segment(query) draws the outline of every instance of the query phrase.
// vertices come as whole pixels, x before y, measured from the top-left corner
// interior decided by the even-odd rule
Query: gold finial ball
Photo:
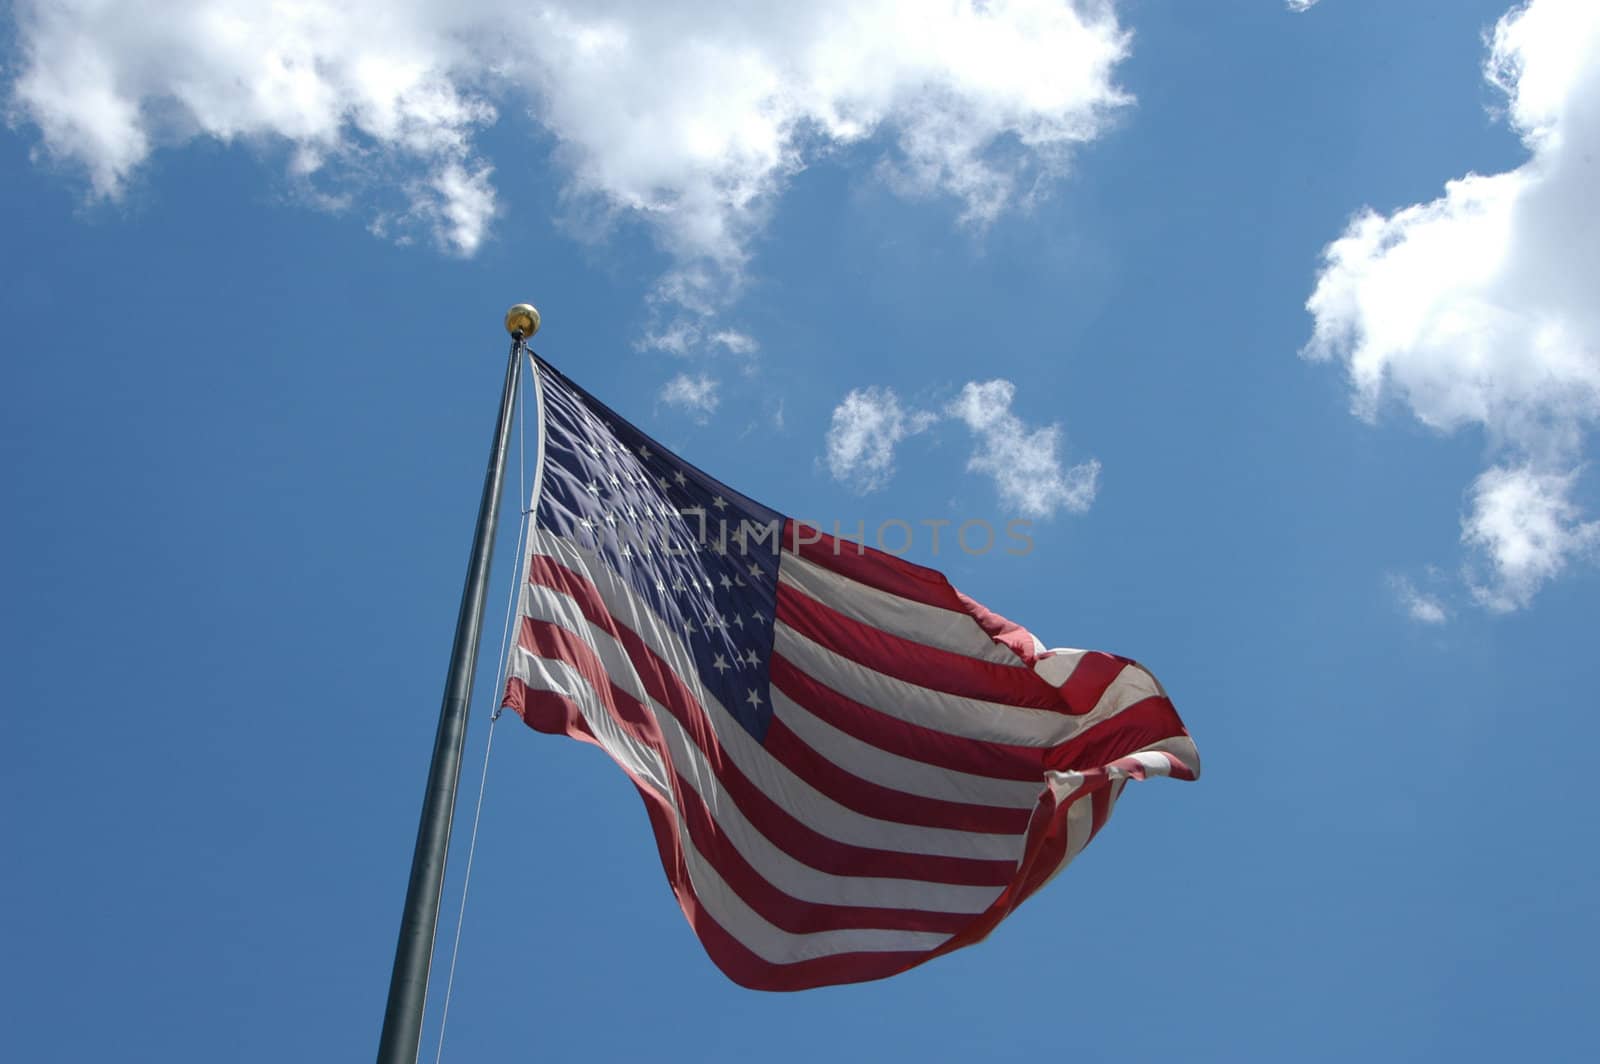
[[[520,303],[508,309],[505,319],[505,328],[514,338],[525,340],[531,338],[539,329],[541,320],[538,310],[530,304]]]

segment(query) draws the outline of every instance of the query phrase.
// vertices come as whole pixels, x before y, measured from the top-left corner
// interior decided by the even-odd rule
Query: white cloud
[[[680,373],[667,382],[657,395],[660,400],[679,409],[695,421],[703,424],[717,408],[719,401],[717,381],[704,375],[692,377],[687,374]]]
[[[1494,467],[1482,474],[1474,483],[1472,511],[1462,521],[1462,542],[1481,553],[1490,572],[1487,579],[1474,579],[1471,590],[1478,601],[1494,611],[1507,612],[1526,607],[1540,587],[1554,577],[1573,559],[1592,553],[1600,543],[1600,521],[1584,522],[1569,496],[1575,476],[1538,472],[1528,467],[1514,468]]]
[[[1373,420],[1387,400],[1403,403],[1419,421],[1444,433],[1475,426],[1484,431],[1495,465],[1474,484],[1472,511],[1464,520],[1463,542],[1489,572],[1473,586],[1478,601],[1501,610],[1521,608],[1593,538],[1570,494],[1600,405],[1600,302],[1594,299],[1594,279],[1600,275],[1600,187],[1591,161],[1600,150],[1600,5],[1587,0],[1535,0],[1505,16],[1495,28],[1486,74],[1508,97],[1508,115],[1531,154],[1518,169],[1486,176],[1473,173],[1447,184],[1441,198],[1384,215],[1365,209],[1325,251],[1325,263],[1308,306],[1316,321],[1306,357],[1341,361],[1348,371],[1356,414]]]
[[[827,460],[832,476],[862,494],[881,489],[893,474],[895,448],[905,438],[925,430],[938,418],[930,412],[905,410],[893,390],[885,388],[852,389],[834,410],[826,442]]]
[[[24,0],[16,6],[22,62],[9,96],[12,113],[37,125],[47,154],[84,167],[95,195],[115,199],[155,148],[203,136],[225,141],[280,142],[291,147],[290,173],[302,182],[332,168],[351,183],[364,184],[376,174],[396,186],[409,204],[403,213],[419,220],[450,248],[468,254],[478,245],[495,204],[487,169],[470,148],[473,132],[495,120],[497,110],[460,72],[482,66],[467,38],[375,2],[276,4],[230,0],[164,5],[158,15],[137,0]]]
[[[1307,11],[1320,1],[1318,0],[1286,0],[1286,6],[1290,11],[1300,13]]]
[[[1015,507],[1027,517],[1050,517],[1060,508],[1082,513],[1090,507],[1097,491],[1100,463],[1094,459],[1063,469],[1060,425],[1030,428],[1010,409],[1016,390],[1010,381],[999,379],[986,382],[969,382],[942,412],[907,410],[891,388],[853,389],[835,409],[826,442],[828,466],[834,478],[863,494],[884,487],[892,476],[896,446],[904,439],[927,430],[944,417],[962,422],[976,438],[966,469],[992,478],[1003,504]]]
[[[718,342],[710,316],[736,294],[756,235],[789,177],[840,147],[880,136],[886,148],[881,169],[903,191],[953,197],[968,221],[986,223],[1062,173],[1071,147],[1095,137],[1126,99],[1111,80],[1129,45],[1109,2],[858,0],[709,5],[677,0],[555,0],[535,5],[507,0],[300,0],[200,0],[163,6],[158,17],[143,0],[18,0],[20,63],[9,95],[12,115],[37,127],[45,154],[85,169],[95,195],[116,198],[155,149],[202,137],[288,147],[291,174],[311,186],[309,199],[328,206],[354,197],[392,235],[407,218],[465,255],[482,243],[496,198],[479,133],[505,113],[528,112],[554,139],[569,206],[590,231],[620,217],[645,222],[675,264],[655,291],[666,311],[659,333],[682,342]],[[372,206],[385,189],[405,207]]]
[[[1072,512],[1084,512],[1091,506],[1097,491],[1100,462],[1092,459],[1063,470],[1059,425],[1030,429],[1010,408],[1016,389],[1009,380],[968,383],[946,411],[964,422],[977,438],[966,468],[991,476],[1003,502],[1030,517],[1049,517],[1061,506]]]
[[[1411,619],[1423,624],[1442,625],[1448,620],[1449,614],[1441,600],[1436,596],[1419,590],[1411,580],[1401,575],[1390,575],[1389,584],[1399,604]]]

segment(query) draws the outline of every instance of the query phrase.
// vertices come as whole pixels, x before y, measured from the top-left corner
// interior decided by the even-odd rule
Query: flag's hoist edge
[[[1197,778],[1198,752],[1157,680],[1134,661],[1095,651],[1046,648],[1029,633],[957,592],[941,574],[780,517],[677,458],[541,360],[533,360],[540,440],[534,476],[535,507],[504,702],[535,729],[597,744],[629,775],[643,797],[669,882],[710,957],[733,981],[757,989],[788,990],[882,978],[978,940],[1075,857],[1105,823],[1128,778]],[[704,516],[730,513],[761,523],[779,519],[783,540],[757,543],[708,539]],[[728,705],[748,692],[742,713]],[[700,513],[697,531],[683,515]]]

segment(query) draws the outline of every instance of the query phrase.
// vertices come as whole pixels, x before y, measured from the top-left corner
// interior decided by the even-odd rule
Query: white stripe
[[[792,933],[776,927],[753,910],[717,873],[692,844],[680,823],[679,830],[694,891],[699,900],[716,922],[749,950],[768,963],[785,964],[844,953],[865,952],[926,952],[937,948],[952,936],[943,933],[880,929],[843,929],[803,933]]]
[[[1062,872],[1090,841],[1093,825],[1092,795],[1080,795],[1074,799],[1065,796],[1081,785],[1083,777],[1078,773],[1052,773],[1051,787],[1056,790],[1058,802],[1071,801],[1066,810],[1067,824],[1067,843],[1061,860],[1044,881],[1035,890],[1035,894]],[[1125,780],[1113,785],[1107,810],[1107,820],[1118,793]]]
[[[1059,687],[1067,682],[1088,651],[1075,649],[1058,649],[1047,652],[1049,656],[1036,659],[1034,666],[1036,672],[1044,679],[1053,686]]]
[[[990,742],[1028,746],[1052,746],[1076,733],[1080,719],[1045,710],[1029,709],[949,694],[882,674],[830,650],[780,621],[776,625],[774,650],[811,677],[835,691],[897,719],[956,736]]]
[[[1079,854],[1089,842],[1093,825],[1093,803],[1091,797],[1085,796],[1070,807],[1067,814],[1068,822],[1068,843],[1062,864],[1062,868]],[[1109,819],[1109,804],[1107,815]]]
[[[748,779],[803,824],[829,838],[852,845],[900,852],[988,860],[1016,861],[1021,855],[1023,835],[977,833],[897,823],[865,816],[827,797],[770,756],[701,683],[681,643],[662,623],[647,623],[654,616],[598,558],[593,566],[583,565],[582,550],[568,546],[566,558],[553,558],[588,576],[614,620],[635,630],[647,645],[674,669],[706,712],[724,754]],[[651,709],[664,731],[680,727],[671,713],[651,700],[623,647],[611,635],[588,623],[572,598],[541,585],[529,585],[524,589],[522,614],[557,623],[577,633],[597,651],[611,679]],[[704,789],[698,788],[716,813],[717,806]],[[541,533],[536,551],[543,548],[546,536]],[[696,746],[696,755],[703,764],[703,755]]]
[[[827,569],[785,550],[781,556],[778,574],[781,581],[847,617],[911,641],[997,664],[1026,669],[1026,665],[1012,650],[993,641],[970,614],[935,607],[873,587]]]
[[[1076,719],[1082,722],[1081,727],[1086,727],[1110,717],[1136,703],[1162,694],[1160,687],[1152,675],[1137,665],[1129,664],[1123,667],[1115,679],[1105,690],[1092,711]]]
[[[1000,887],[969,887],[910,880],[835,875],[812,868],[773,845],[745,816],[723,789],[708,761],[665,708],[655,712],[674,769],[682,780],[703,799],[712,814],[719,832],[762,878],[793,898],[816,904],[975,914],[983,911],[1002,892]],[[573,695],[573,685],[582,685],[580,705],[604,706],[588,683],[574,670],[566,669],[569,680],[557,690]],[[537,673],[541,665],[555,663],[519,646],[519,662],[513,673],[520,678]],[[1012,851],[1019,856],[1022,840],[1018,836]]]
[[[984,776],[948,769],[892,753],[847,734],[819,718],[774,687],[772,695],[777,718],[813,750],[850,773],[868,781],[915,796],[1006,808],[1033,808],[1043,790],[1042,773],[1039,781],[1021,781]]]
[[[599,701],[594,691],[575,669],[567,663],[533,656],[524,652],[512,655],[509,673],[531,689],[559,693],[574,701],[599,745],[621,766],[670,803],[673,796],[669,773],[654,750],[629,735],[617,722]]]
[[[837,692],[894,718],[960,737],[1022,746],[1053,746],[1070,740],[1089,728],[1144,699],[1161,694],[1160,686],[1148,672],[1134,664],[1123,668],[1089,713],[1075,715],[1016,706],[956,695],[917,685],[879,672],[843,656],[780,621],[776,624],[774,649],[803,672]]]
[[[654,752],[625,735],[599,702],[592,688],[577,673],[561,663],[520,654],[511,673],[535,690],[552,690],[576,701],[588,726],[604,749],[621,765],[655,788],[675,812],[676,829],[695,896],[717,923],[744,946],[768,963],[781,964],[847,952],[929,951],[941,945],[949,936],[941,933],[875,929],[846,929],[797,934],[781,930],[759,915],[720,877],[692,842],[670,791],[658,788],[655,782],[664,778],[664,769]]]

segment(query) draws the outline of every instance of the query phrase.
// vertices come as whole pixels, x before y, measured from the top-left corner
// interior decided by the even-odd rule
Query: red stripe
[[[1104,766],[1165,739],[1186,734],[1174,708],[1166,697],[1152,696],[1125,708],[1115,715],[1095,724],[1073,739],[1049,750],[1045,758],[1049,769],[1086,771]]]
[[[686,917],[713,963],[734,982],[751,990],[790,991],[880,979],[902,972],[936,955],[929,951],[841,953],[788,964],[776,964],[762,959],[714,920],[692,889],[670,809],[647,789],[640,787],[665,871]]]
[[[790,519],[786,521],[782,543],[783,549],[823,568],[861,583],[914,601],[959,613],[964,612],[957,594],[945,576],[937,571],[916,565],[882,551],[828,535],[813,527]]]
[[[1196,778],[1191,769],[1180,759],[1164,750],[1150,751],[1157,754],[1168,764],[1168,775],[1173,778],[1191,780]],[[1111,767],[1122,768],[1132,779],[1145,780],[1153,770],[1146,767],[1142,761],[1131,755],[1116,760]]]
[[[1001,779],[1039,783],[1042,789],[1047,748],[987,742],[960,737],[900,720],[830,689],[775,652],[768,663],[772,685],[814,716],[853,737],[891,753],[950,770]]]
[[[1066,707],[1059,690],[1024,665],[1003,665],[936,648],[892,634],[847,616],[789,585],[780,583],[777,590],[776,617],[803,636],[838,654],[875,671],[924,688],[935,677],[939,692],[1026,708],[1064,712]]]
[[[1009,648],[1024,662],[1031,665],[1037,657],[1034,638],[1027,630],[988,609],[957,590],[957,596],[963,607],[993,641]]]
[[[942,928],[961,927],[945,944],[931,951],[839,954],[790,964],[772,964],[742,945],[704,910],[690,883],[670,801],[635,778],[655,831],[663,865],[688,919],[714,963],[735,982],[754,989],[791,990],[884,978],[981,939],[1058,868],[1066,847],[1065,809],[1056,809],[1047,791],[1028,829],[1023,856],[999,897],[982,915],[929,914]],[[1046,760],[1053,767],[1069,767],[1103,754],[1100,765],[1172,735],[1186,734],[1166,698],[1147,698],[1054,750],[964,740],[903,722],[836,694],[774,654],[771,671],[774,684],[828,723],[883,749],[936,765],[948,760],[959,762],[945,767],[1001,778],[1041,781]],[[652,697],[672,710],[704,752],[707,738],[718,756],[709,758],[727,787],[732,778],[752,787],[722,756],[707,718],[675,675],[633,632],[611,620],[592,583],[548,559],[534,558],[535,568],[543,570],[534,581],[573,596],[590,620],[619,639],[643,677]],[[817,927],[869,917],[880,927],[885,914],[903,911],[822,906],[795,901],[768,885],[776,898],[747,883],[733,888],[743,896],[752,889],[776,926]],[[532,726],[591,739],[570,700],[543,692],[517,690],[519,683],[508,686],[507,699]],[[745,874],[728,860],[732,845],[714,840],[705,845],[718,853],[719,871],[731,882]],[[687,808],[698,802],[694,792],[676,778],[679,803]],[[708,810],[698,803],[706,818],[700,827],[716,831]],[[836,910],[833,914],[812,916],[809,909]],[[675,706],[673,687],[688,706]],[[755,824],[741,797],[733,797]],[[733,770],[733,777],[721,777],[722,767]],[[760,828],[777,845],[783,840]]]
[[[1129,663],[1124,659],[1096,651],[1089,651],[1084,654],[1068,679],[1059,688],[1071,714],[1081,715],[1093,710],[1106,690]]]
[[[1108,783],[1093,791],[1090,797],[1091,803],[1091,824],[1089,838],[1085,843],[1085,848],[1105,825],[1109,818],[1112,806],[1112,795],[1108,777]]]
[[[971,921],[975,914],[845,905],[807,901],[793,897],[770,882],[742,856],[717,824],[709,807],[680,773],[677,792],[683,821],[697,850],[746,904],[771,923],[785,931],[797,934],[844,929],[878,929],[954,933]]]
[[[1024,853],[1013,881],[982,916],[925,958],[931,959],[981,941],[1008,915],[1051,877],[1064,858],[1069,841],[1067,815],[1070,805],[1057,806],[1052,793],[1046,790],[1030,824]]]
[[[1020,878],[1020,884],[1014,895],[1015,901],[1007,900],[1013,910],[1046,883],[1059,869],[1066,858],[1070,840],[1069,812],[1079,801],[1091,801],[1091,839],[1095,829],[1094,820],[1104,823],[1104,814],[1099,812],[1099,804],[1108,793],[1106,788],[1109,781],[1103,772],[1085,772],[1085,782],[1069,798],[1067,802],[1054,808],[1039,848],[1030,854],[1029,866]]]
[[[620,624],[607,612],[596,588],[585,578],[543,556],[536,556],[530,566],[530,581],[571,596],[589,621],[618,639],[643,680],[647,694],[668,710],[683,726],[691,741],[702,751],[725,791],[755,828],[779,848],[812,867],[835,874],[920,880],[955,885],[1000,886],[1009,881],[1013,862],[909,853],[856,846],[829,838],[797,820],[740,771],[722,752],[710,719],[678,677],[632,630]],[[550,644],[548,652],[540,647],[541,630],[567,631],[556,626],[524,617],[520,644],[546,657],[557,657],[597,673],[600,690],[610,687],[601,662],[587,645],[571,636]],[[581,666],[573,657],[586,659]]]
[[[673,765],[676,781],[672,799],[696,848],[724,881],[759,915],[781,929],[795,933],[859,928],[954,933],[973,918],[973,914],[841,905],[796,899],[775,886],[752,867],[717,825],[705,801]],[[561,694],[527,688],[520,679],[513,678],[524,720],[539,731],[567,733],[590,742],[595,740],[576,703]],[[615,684],[595,689],[608,711],[633,738],[652,747],[665,764],[671,766],[670,751],[652,721],[646,728],[636,718],[645,708]],[[592,688],[596,681],[589,668],[600,664],[597,658],[583,663],[561,658],[576,668]],[[644,780],[634,779],[637,787],[654,795],[655,789]]]
[[[870,817],[901,823],[954,830],[1018,836],[1026,830],[1030,809],[988,806],[912,795],[860,778],[827,759],[799,738],[781,719],[774,716],[763,744],[768,753],[796,774],[840,804]]]
[[[548,734],[565,734],[582,741],[598,745],[577,704],[567,697],[555,692],[530,688],[519,678],[514,676],[508,679],[505,706],[518,714],[529,727]]]
[[[905,951],[889,953],[843,953],[790,964],[774,964],[759,957],[713,919],[694,892],[672,802],[619,764],[632,780],[645,805],[666,876],[686,917],[714,964],[736,983],[747,988],[772,991],[790,991],[883,978],[908,969],[935,955],[926,951]],[[575,738],[595,742],[576,704],[558,693],[528,689],[514,677],[508,684],[507,701],[533,727],[555,733],[563,731]]]

